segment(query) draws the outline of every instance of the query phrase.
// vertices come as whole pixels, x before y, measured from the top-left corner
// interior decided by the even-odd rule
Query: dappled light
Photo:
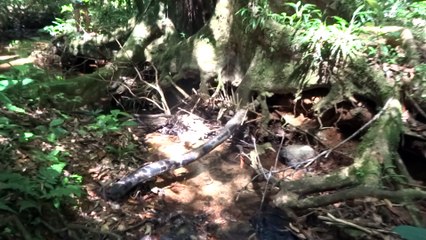
[[[333,239],[423,239],[426,234],[426,34],[426,2],[414,0],[325,1],[211,0],[202,1],[96,0],[5,0],[0,2],[0,218],[0,239],[178,239],[256,239],[260,240]]]

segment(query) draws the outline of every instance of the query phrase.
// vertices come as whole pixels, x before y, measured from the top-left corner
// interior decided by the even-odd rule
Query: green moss
[[[350,72],[347,73],[347,78],[345,82],[349,81],[349,82],[353,83],[353,92],[360,94],[373,100],[378,104],[383,104],[391,96],[395,95],[395,87],[387,82],[382,72],[372,69],[364,59],[356,59],[350,66]]]

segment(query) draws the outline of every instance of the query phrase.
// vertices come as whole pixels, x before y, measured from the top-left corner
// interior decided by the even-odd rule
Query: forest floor
[[[87,131],[89,125],[96,122],[96,116],[70,113],[68,119],[63,126],[70,134],[60,140],[60,146],[69,153],[67,172],[82,175],[86,194],[78,200],[78,209],[72,210],[68,216],[73,223],[92,228],[91,234],[115,233],[126,239],[248,239],[254,236],[260,215],[265,213],[260,209],[270,206],[269,197],[277,191],[276,187],[267,184],[264,178],[257,176],[250,166],[250,157],[253,152],[257,154],[262,165],[266,170],[276,166],[276,177],[280,179],[293,180],[314,175],[327,173],[345,166],[351,165],[360,139],[356,138],[342,145],[327,158],[319,159],[306,168],[294,169],[280,162],[278,153],[283,144],[303,144],[312,146],[317,152],[334,147],[345,139],[349,133],[341,130],[352,131],[353,119],[344,114],[354,107],[362,108],[371,118],[375,113],[361,101],[357,106],[336,106],[335,112],[326,119],[322,119],[329,124],[322,126],[317,118],[313,117],[310,106],[325,94],[309,93],[296,103],[291,95],[276,96],[274,102],[269,102],[271,122],[265,130],[270,134],[264,138],[247,143],[250,139],[234,139],[226,142],[204,157],[186,167],[161,176],[135,190],[129,198],[119,203],[105,201],[100,194],[101,187],[150,162],[185,153],[205,142],[208,137],[200,137],[195,135],[197,128],[208,129],[214,135],[221,125],[216,119],[217,112],[205,112],[204,116],[197,117],[189,112],[194,106],[188,106],[175,116],[187,117],[189,123],[182,125],[183,118],[170,120],[167,124],[153,131],[142,124],[136,127],[128,127],[116,132],[100,133]],[[408,215],[402,206],[393,205],[388,202],[371,198],[337,203],[331,206],[301,211],[299,221],[290,223],[289,227],[292,232],[301,239],[347,239],[337,227],[328,225],[316,217],[330,213],[337,218],[351,220],[365,226],[373,225],[386,229],[409,221]],[[39,116],[46,121],[53,119],[58,115],[58,110],[45,108],[34,110],[44,112]],[[29,160],[30,150],[22,150],[18,164],[27,167],[35,166]],[[288,218],[273,211],[261,216],[261,221],[272,221]],[[0,61],[11,59],[31,63],[35,58],[18,58],[8,54],[9,58],[0,56]],[[249,134],[256,135],[260,123],[255,121],[250,124]],[[43,143],[36,140],[25,147],[38,149]],[[254,148],[252,144],[266,145],[264,153]],[[8,62],[0,65],[5,72],[14,63]],[[179,128],[179,134],[170,134],[174,128]],[[364,239],[375,239],[367,234]],[[239,140],[247,141],[242,144]]]

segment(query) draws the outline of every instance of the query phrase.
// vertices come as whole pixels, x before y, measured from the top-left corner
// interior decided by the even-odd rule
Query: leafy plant
[[[52,36],[58,36],[72,33],[76,31],[75,24],[75,20],[73,19],[68,19],[56,18],[54,19],[56,20],[52,21],[52,25],[49,25],[43,28],[44,31],[48,33]]]
[[[108,152],[114,154],[119,158],[121,158],[125,156],[130,153],[134,152],[135,148],[136,150],[136,145],[132,143],[130,143],[123,146],[117,146],[117,147],[109,145],[110,146],[106,146],[107,153]]]
[[[64,136],[68,134],[68,131],[63,128],[62,126],[64,122],[64,119],[62,118],[56,118],[51,121],[49,125],[49,132],[50,132],[47,137],[48,141],[52,142],[56,142],[57,139]]]
[[[243,23],[246,23],[247,25],[245,29],[246,32],[257,29],[258,28],[262,28],[264,27],[267,20],[271,18],[271,13],[269,9],[269,4],[267,0],[261,0],[256,3],[252,2],[249,7],[245,8],[242,8],[236,12],[236,15],[240,15],[243,19]]]
[[[53,22],[52,20],[52,25],[49,25],[43,28],[43,32],[44,31],[48,33],[52,36],[58,36],[72,33],[76,31],[75,24],[75,19],[69,17],[72,16],[73,8],[72,4],[61,5],[61,13],[66,15],[69,18],[61,18],[57,17]]]
[[[77,175],[64,176],[64,170],[66,163],[59,152],[55,151],[54,155],[56,156],[54,163],[48,164],[48,166],[40,168],[35,176],[25,175],[16,171],[4,170],[0,172],[0,196],[0,209],[15,213],[23,213],[27,210],[34,209],[40,212],[40,206],[44,203],[51,202],[56,208],[60,207],[61,203],[65,203],[70,201],[77,196],[81,196],[82,192],[80,185],[81,185],[82,177]],[[51,160],[52,152],[44,156],[48,162]]]
[[[120,117],[132,118],[132,116],[126,113],[119,110],[113,110],[108,114],[102,114],[96,117],[96,122],[87,126],[88,130],[92,130],[96,131],[99,135],[103,135],[109,132],[114,132],[119,130],[123,127],[130,126],[137,126],[136,122],[135,122],[131,120],[122,121],[121,122]]]
[[[303,4],[300,1],[296,3],[285,3],[285,5],[290,7],[294,13],[292,15],[288,15],[285,11],[279,14],[271,14],[272,18],[282,24],[287,24],[297,30],[301,28],[306,29],[316,25],[320,22],[317,21],[322,18],[322,12],[313,4]]]
[[[62,179],[59,177],[62,170],[63,165],[52,165],[51,167],[42,169],[36,179],[32,179],[15,172],[0,172],[2,176],[0,179],[0,192],[6,197],[0,198],[0,209],[7,210],[15,213],[19,212],[21,213],[28,209],[34,209],[40,212],[40,206],[45,202],[52,202],[55,208],[59,208],[63,202],[66,202],[77,196],[81,196],[82,192],[80,185],[81,180],[80,176],[75,175]]]
[[[32,156],[38,164],[38,169],[28,170],[24,172],[4,169],[0,170],[0,210],[13,215],[25,228],[29,228],[29,225],[37,226],[40,224],[39,219],[42,219],[50,209],[56,209],[59,213],[64,205],[75,204],[75,198],[80,197],[83,193],[81,186],[82,180],[82,176],[66,173],[65,168],[67,164],[65,159],[66,153],[58,150],[54,150],[47,153],[40,152]],[[2,225],[2,231],[0,235],[7,236],[11,239],[22,239],[21,231],[15,228],[15,225],[5,221]],[[31,239],[42,239],[36,237],[36,233]]]
[[[1,74],[3,75],[0,75],[0,103],[3,103],[6,107],[8,110],[22,113],[26,111],[25,110],[13,104],[12,100],[4,93],[5,91],[14,87],[27,85],[33,82],[33,80],[29,78],[18,79],[14,79],[9,76],[5,75]]]
[[[357,56],[362,45],[358,37],[358,33],[363,23],[371,19],[370,12],[366,11],[361,11],[364,6],[361,6],[356,9],[350,21],[338,16],[324,19],[323,13],[313,4],[305,4],[300,1],[296,3],[285,3],[285,6],[289,7],[289,11],[278,13],[270,12],[267,1],[260,1],[259,6],[250,8],[258,11],[251,10],[247,8],[240,9],[237,13],[243,17],[243,21],[248,22],[248,29],[262,28],[267,20],[271,20],[285,27],[291,27],[293,34],[292,40],[295,48],[304,53],[303,58],[317,66],[324,61],[329,61],[331,66],[338,64],[345,64],[348,60]]]
[[[417,18],[422,19],[426,19],[426,1],[420,1],[398,0],[392,0],[390,1],[385,1],[382,5],[382,7],[377,9],[376,15],[380,16],[380,11],[383,11],[383,17],[381,20],[379,17],[379,23],[384,22],[396,22],[402,25],[414,26],[412,20]]]
[[[359,31],[360,23],[356,21],[358,15],[361,14],[362,5],[354,13],[352,18],[349,22],[342,18],[336,16],[332,17],[335,23],[328,25],[324,22],[316,24],[311,24],[310,28],[307,30],[302,42],[309,42],[307,49],[314,55],[314,59],[322,61],[324,59],[331,60],[334,64],[341,62],[345,63],[348,58],[353,59],[359,53],[359,49],[363,46],[357,35],[357,31]]]

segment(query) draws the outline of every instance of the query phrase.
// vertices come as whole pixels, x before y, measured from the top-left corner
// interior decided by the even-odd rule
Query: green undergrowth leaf
[[[7,205],[6,205],[5,201],[4,203],[3,200],[0,200],[0,210],[4,210],[9,212],[14,213],[16,214],[17,212],[15,211]]]
[[[56,127],[62,125],[64,123],[64,119],[60,118],[55,118],[57,119],[52,120],[49,125],[49,127]]]
[[[394,228],[393,231],[394,232],[400,235],[403,239],[410,240],[426,240],[426,228],[423,228],[406,225],[401,225]]]
[[[19,211],[22,212],[28,209],[35,209],[39,211],[39,212],[41,211],[39,203],[33,200],[25,199],[17,202],[17,204],[19,207]]]

